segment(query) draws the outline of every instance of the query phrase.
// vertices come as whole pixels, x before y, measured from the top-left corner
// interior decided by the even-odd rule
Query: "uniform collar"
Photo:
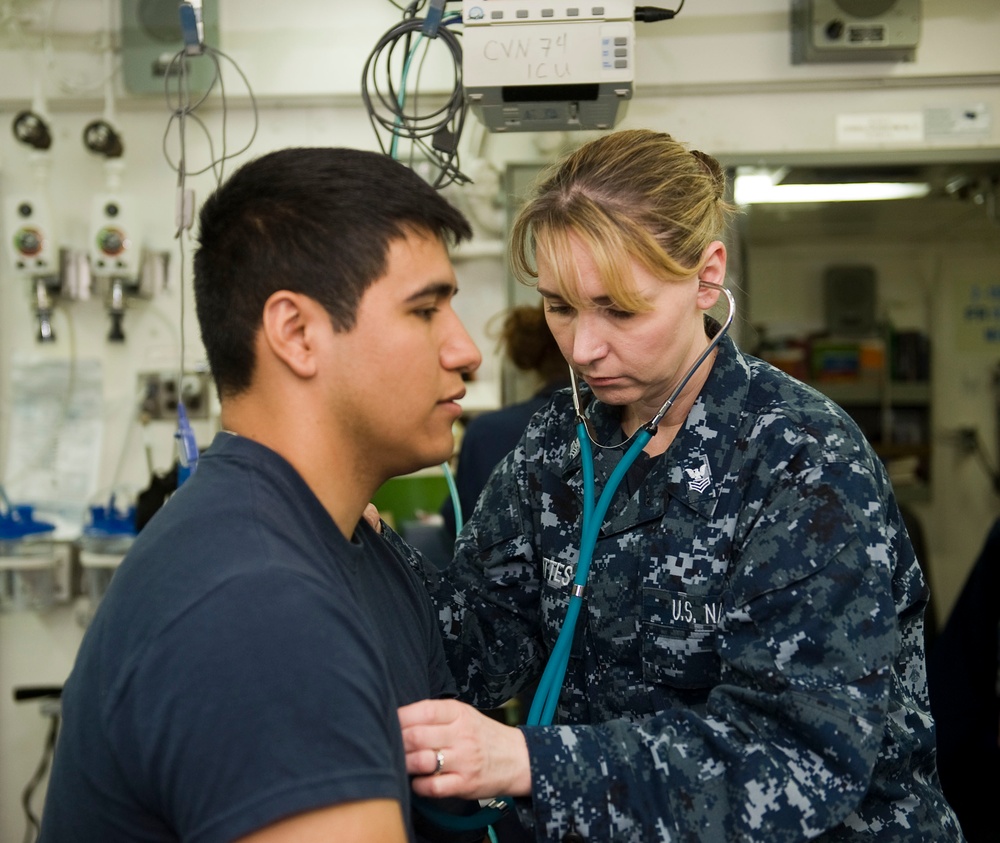
[[[728,335],[719,344],[712,370],[675,438],[666,452],[656,458],[638,492],[621,507],[611,507],[606,518],[606,532],[613,532],[647,519],[662,517],[665,496],[669,495],[706,518],[711,517],[719,498],[719,487],[734,480],[726,475],[737,443],[737,428],[744,413],[749,387],[749,364]],[[585,411],[595,435],[602,443],[621,442],[620,411],[592,399],[584,387],[584,400],[590,402]],[[596,493],[598,498],[625,449],[606,450],[594,447]],[[579,446],[574,435],[572,443],[565,451],[560,467],[561,475],[576,488],[582,491],[582,482]]]

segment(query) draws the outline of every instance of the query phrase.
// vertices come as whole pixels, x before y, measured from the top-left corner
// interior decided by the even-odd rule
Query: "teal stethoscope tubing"
[[[577,436],[580,443],[584,485],[584,503],[581,545],[576,575],[564,622],[537,689],[528,716],[527,725],[549,725],[552,721],[567,669],[576,624],[583,602],[583,593],[601,525],[611,501],[621,481],[653,435],[647,428],[640,429],[629,449],[614,470],[595,508],[594,501],[595,485],[591,441],[582,420],[577,423]]]
[[[576,573],[564,621],[535,693],[527,720],[529,726],[551,724],[562,688],[591,563],[604,516],[621,481],[657,430],[658,425],[697,370],[730,329],[735,313],[735,299],[729,290],[719,287],[727,297],[729,308],[727,319],[654,417],[635,433],[633,442],[612,473],[596,505],[593,455],[591,439],[581,407],[578,383],[575,372],[570,368],[577,422],[576,429],[580,450],[583,479],[583,510],[581,528],[581,544]],[[707,286],[718,286],[701,282]]]
[[[533,700],[526,723],[530,726],[551,724],[562,688],[591,563],[604,516],[623,478],[657,430],[659,424],[695,373],[728,331],[734,319],[736,306],[732,292],[718,285],[701,282],[706,286],[720,289],[727,297],[729,309],[727,319],[653,418],[636,432],[630,446],[612,473],[595,506],[595,484],[592,442],[581,406],[578,382],[574,370],[570,366],[570,373],[577,421],[576,434],[579,441],[583,479],[583,510],[581,528],[581,545],[575,578],[562,628],[547,662]],[[438,812],[421,800],[421,812],[445,827],[457,830],[473,830],[497,822],[513,802],[510,797],[496,797],[491,803],[472,816],[459,817]],[[460,506],[457,495],[453,491],[453,502],[456,508],[456,522],[460,523]]]

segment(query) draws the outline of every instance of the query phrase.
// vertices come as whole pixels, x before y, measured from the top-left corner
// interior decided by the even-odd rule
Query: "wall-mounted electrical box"
[[[792,63],[880,61],[914,61],[921,31],[921,15],[920,0],[792,0]]]
[[[8,202],[5,211],[5,230],[7,234],[11,267],[16,275],[30,282],[33,305],[38,324],[37,339],[41,342],[51,342],[55,340],[52,317],[56,301],[62,289],[61,251],[54,242],[48,204],[42,196],[36,195],[13,196]],[[79,294],[79,289],[73,289],[73,295]]]
[[[136,240],[131,213],[134,204],[130,198],[111,194],[95,196],[91,221],[92,229],[90,246],[91,260],[91,270],[94,276],[119,278],[131,280],[139,278],[140,247]]]
[[[10,249],[10,262],[14,272],[23,277],[34,278],[40,276],[57,276],[59,272],[59,252],[54,242],[48,204],[42,197],[26,195],[13,198],[7,203],[5,229],[8,233],[8,245]]]
[[[207,419],[210,414],[211,392],[213,382],[209,372],[189,372],[180,377],[177,372],[143,372],[138,375],[140,402],[140,412],[147,420],[167,420],[176,421],[178,404],[182,399],[188,418],[193,419]]]
[[[184,46],[178,0],[121,0],[123,78],[126,89],[133,94],[164,94],[169,73],[172,91],[177,92],[181,62],[173,60]],[[216,72],[214,63],[209,56],[188,57],[186,84],[193,93],[203,93],[209,90]],[[204,42],[210,46],[219,47],[219,29],[218,0],[202,0],[202,19],[204,26]]]

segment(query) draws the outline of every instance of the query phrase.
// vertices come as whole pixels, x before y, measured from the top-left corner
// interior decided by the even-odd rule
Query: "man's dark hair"
[[[199,245],[194,257],[194,286],[197,314],[209,363],[220,396],[234,396],[249,387],[254,367],[254,338],[260,326],[265,300],[281,288],[309,296],[326,308],[335,330],[348,331],[354,326],[358,304],[367,287],[387,270],[387,252],[392,242],[413,233],[436,237],[446,244],[471,237],[471,229],[465,217],[413,171],[384,154],[344,148],[291,148],[268,153],[242,166],[206,200],[199,214]]]

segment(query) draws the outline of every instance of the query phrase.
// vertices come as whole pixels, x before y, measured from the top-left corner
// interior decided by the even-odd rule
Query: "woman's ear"
[[[703,252],[701,267],[698,273],[699,286],[698,301],[700,307],[706,310],[714,306],[721,294],[721,288],[725,282],[727,254],[725,245],[720,241],[712,241]]]
[[[317,302],[306,296],[286,290],[279,290],[272,294],[265,303],[263,311],[262,333],[266,349],[296,375],[303,378],[313,377],[318,367],[317,351],[318,329],[316,310],[322,310]]]

